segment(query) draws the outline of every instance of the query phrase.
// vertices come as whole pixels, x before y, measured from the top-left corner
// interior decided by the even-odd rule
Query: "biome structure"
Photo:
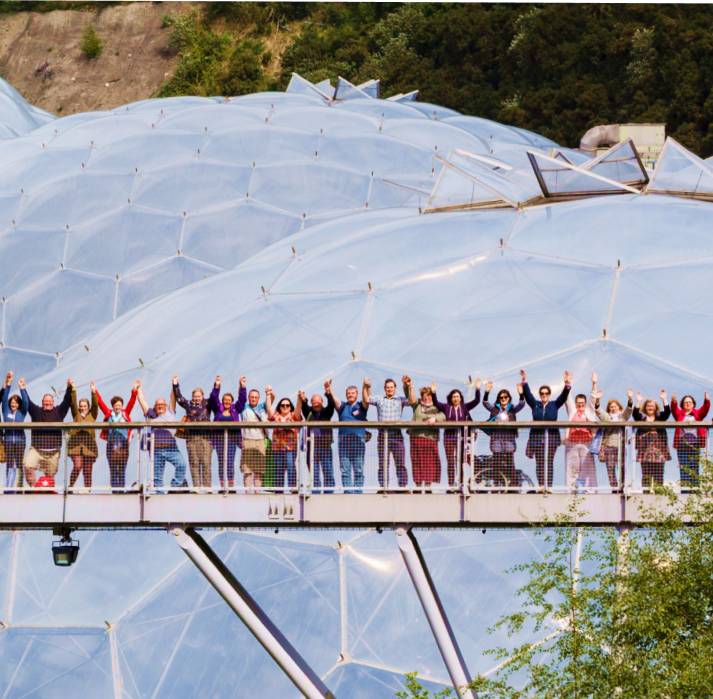
[[[595,160],[517,128],[418,102],[414,93],[381,100],[377,81],[314,85],[295,75],[286,92],[211,99],[188,97],[145,101],[112,110],[53,119],[29,106],[7,85],[0,115],[0,226],[1,368],[26,377],[33,397],[73,376],[82,390],[95,378],[105,394],[126,393],[133,379],[142,378],[148,399],[168,394],[171,374],[180,374],[182,386],[209,386],[217,373],[232,385],[244,373],[252,386],[273,385],[280,396],[315,390],[330,376],[338,392],[368,375],[377,389],[384,378],[408,373],[420,384],[462,388],[476,375],[513,387],[522,366],[534,382],[561,387],[563,369],[572,371],[576,390],[586,392],[594,369],[605,392],[621,398],[627,386],[656,395],[659,388],[699,393],[711,386],[713,360],[706,350],[713,259],[711,166],[669,139],[654,172],[645,172],[630,141]],[[292,696],[295,690],[223,602],[162,533],[86,532],[78,564],[67,571],[53,568],[46,533],[0,533],[0,697],[63,697],[78,691],[96,697]],[[405,672],[417,671],[434,687],[449,680],[390,532],[219,532],[207,533],[217,551],[339,698],[393,696]],[[485,630],[516,603],[517,575],[505,575],[506,567],[540,554],[542,543],[527,531],[432,531],[421,535],[423,549],[471,671],[488,672],[496,663],[482,652],[505,639]]]

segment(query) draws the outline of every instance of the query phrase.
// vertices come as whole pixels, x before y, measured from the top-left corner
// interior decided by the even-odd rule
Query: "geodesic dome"
[[[707,353],[706,299],[710,275],[709,202],[676,196],[676,174],[707,167],[691,160],[652,175],[670,194],[643,193],[631,185],[625,159],[593,166],[580,155],[521,130],[406,99],[380,100],[365,88],[340,84],[336,93],[295,80],[289,92],[220,99],[149,100],[108,112],[65,117],[2,145],[0,256],[3,261],[2,363],[32,377],[31,393],[61,385],[67,375],[120,392],[141,375],[147,396],[166,395],[173,372],[187,385],[208,385],[218,372],[231,381],[244,372],[255,386],[272,383],[280,395],[315,388],[332,376],[338,389],[369,375],[375,383],[407,371],[418,381],[463,388],[469,374],[512,385],[523,365],[534,380],[558,385],[564,367],[574,372],[576,388],[587,389],[589,372],[596,368],[605,391],[708,388],[713,371]],[[83,535],[80,563],[68,571],[53,569],[45,534],[0,534],[0,588],[5,627],[0,637],[0,687],[7,696],[65,696],[82,686],[98,696],[141,697],[253,694],[284,697],[293,691],[275,666],[165,535],[98,532]],[[437,685],[448,681],[390,533],[217,533],[213,545],[339,697],[392,696],[403,673],[416,670]],[[497,643],[484,630],[513,604],[518,577],[502,575],[505,567],[539,553],[539,543],[523,532],[480,533],[457,531],[424,535],[424,550],[471,670],[484,672],[494,665],[481,651]],[[542,193],[530,155],[555,198],[526,203]]]

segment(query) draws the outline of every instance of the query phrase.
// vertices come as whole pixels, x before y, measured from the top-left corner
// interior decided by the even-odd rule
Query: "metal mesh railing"
[[[68,492],[73,493],[177,492],[222,493],[288,492],[307,494],[383,492],[484,493],[540,493],[544,492],[637,493],[665,484],[682,491],[696,487],[700,462],[709,458],[708,422],[595,423],[569,422],[491,422],[431,423],[399,422],[296,422],[280,427],[242,423],[125,422],[115,426],[110,423],[1,423],[0,463],[5,463],[2,493]]]

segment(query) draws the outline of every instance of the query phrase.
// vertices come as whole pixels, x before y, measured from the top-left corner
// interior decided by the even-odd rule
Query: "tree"
[[[590,529],[560,526],[542,532],[550,545],[543,559],[516,567],[529,574],[529,580],[519,591],[522,607],[498,621],[494,628],[503,628],[512,636],[528,632],[541,640],[522,644],[513,649],[498,648],[491,652],[502,661],[497,678],[476,677],[472,686],[489,699],[559,698],[626,699],[710,696],[713,677],[713,471],[709,463],[704,469],[700,490],[683,503],[672,492],[663,492],[665,504],[645,511],[653,526],[621,534],[612,528]],[[403,697],[426,697],[413,677]],[[576,516],[576,507],[561,524]]]

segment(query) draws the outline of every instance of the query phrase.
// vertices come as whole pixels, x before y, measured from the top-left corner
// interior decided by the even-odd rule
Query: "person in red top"
[[[138,380],[134,382],[129,400],[125,408],[123,400],[119,395],[111,398],[111,409],[106,405],[97,389],[96,394],[97,402],[105,418],[105,422],[110,423],[109,427],[104,429],[100,436],[107,441],[106,450],[106,455],[110,471],[110,482],[112,489],[116,488],[121,489],[125,488],[125,475],[129,452],[129,443],[131,436],[131,429],[117,427],[116,425],[131,421],[131,413],[135,404],[141,384]]]
[[[677,451],[680,471],[680,483],[682,492],[699,486],[699,470],[701,450],[706,445],[707,429],[700,427],[677,427],[674,436],[674,447]],[[671,412],[675,421],[684,423],[704,420],[709,411],[710,403],[707,391],[704,395],[704,402],[700,408],[696,408],[696,402],[692,395],[684,395],[679,406],[675,394],[671,399]]]
[[[295,461],[298,445],[298,428],[274,428],[272,438],[272,450],[275,473],[275,488],[284,488],[285,473],[287,476],[288,488],[293,491],[297,485]],[[271,387],[266,387],[266,409],[270,422],[285,423],[302,420],[302,402],[298,396],[296,409],[290,398],[282,397],[277,404],[277,410],[273,409],[274,393]]]

